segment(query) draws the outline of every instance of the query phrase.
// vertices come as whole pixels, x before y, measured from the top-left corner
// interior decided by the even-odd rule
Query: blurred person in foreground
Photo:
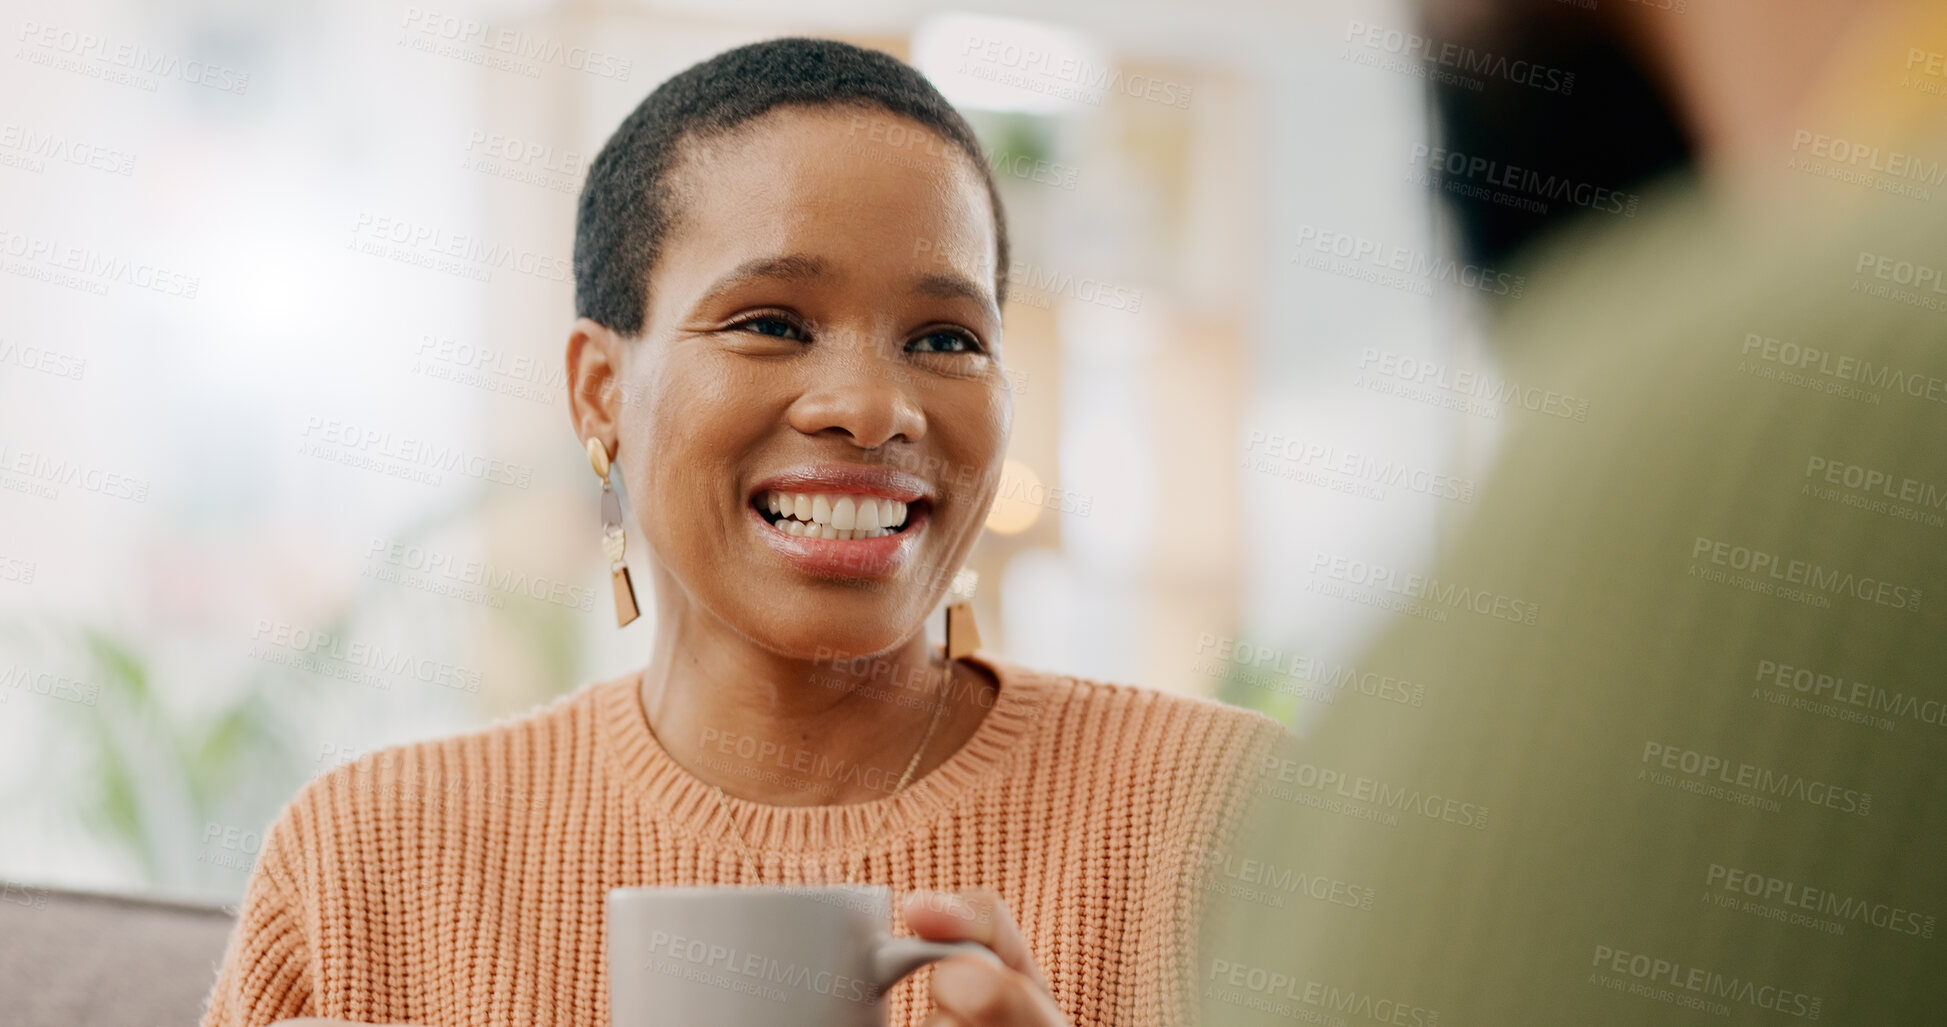
[[[1205,1022],[1399,1024],[1947,1023],[1947,872],[1947,274],[1947,8],[1936,3],[1719,0],[1562,4],[1539,0],[1455,0],[1425,12],[1435,55],[1507,55],[1582,71],[1570,96],[1503,81],[1440,89],[1441,147],[1525,170],[1641,189],[1638,216],[1519,217],[1451,197],[1471,256],[1508,260],[1530,289],[1492,312],[1493,379],[1586,402],[1586,421],[1504,406],[1507,434],[1477,502],[1430,569],[1316,569],[1411,606],[1359,665],[1425,687],[1423,709],[1343,697],[1295,748],[1266,761],[1249,829],[1205,855],[1213,899],[1201,969]],[[1643,89],[1598,80],[1633,67]],[[1627,93],[1652,107],[1604,103]]]

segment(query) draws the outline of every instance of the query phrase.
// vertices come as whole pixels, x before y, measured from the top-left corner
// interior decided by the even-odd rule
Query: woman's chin
[[[850,604],[835,601],[821,605],[819,616],[795,621],[787,625],[774,621],[759,626],[754,636],[762,639],[772,651],[799,659],[822,663],[884,653],[897,647],[907,640],[918,627],[917,619],[909,626],[904,618],[873,621],[869,612],[861,611],[857,617],[833,616],[838,612],[847,610]]]

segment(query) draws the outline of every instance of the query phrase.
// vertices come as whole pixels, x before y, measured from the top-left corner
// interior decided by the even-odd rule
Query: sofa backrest
[[[25,1027],[191,1027],[199,1022],[234,920],[231,911],[222,908],[0,883],[0,996],[5,996],[0,1022]]]

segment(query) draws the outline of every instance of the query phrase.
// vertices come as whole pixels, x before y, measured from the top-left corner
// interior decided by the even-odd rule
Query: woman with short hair
[[[932,648],[922,627],[977,538],[996,492],[1013,411],[1000,357],[1008,246],[1000,198],[969,126],[916,71],[890,56],[832,41],[780,39],[723,52],[662,84],[626,119],[590,166],[574,241],[577,317],[565,348],[574,427],[602,481],[619,616],[635,615],[612,476],[626,481],[655,604],[655,642],[641,670],[583,688],[523,716],[463,736],[387,749],[319,777],[289,804],[269,831],[204,1022],[239,1027],[298,1018],[489,1027],[608,1023],[603,898],[616,887],[872,882],[910,896],[903,922],[923,937],[984,941],[1002,962],[957,956],[887,997],[893,1024],[1166,1024],[1190,1020],[1201,871],[1247,798],[1240,782],[1282,731],[1272,720],[1214,702],[1042,674],[991,656]]]

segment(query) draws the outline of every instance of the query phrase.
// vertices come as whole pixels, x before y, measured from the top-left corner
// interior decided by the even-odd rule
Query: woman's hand
[[[957,956],[933,964],[930,995],[936,1008],[922,1027],[1069,1027],[1069,1022],[1056,1004],[1044,977],[1031,956],[1022,933],[999,896],[985,889],[969,889],[958,893],[920,892],[907,899],[903,918],[917,935],[933,941],[973,940],[992,949],[1005,966],[999,967],[977,956]]]

